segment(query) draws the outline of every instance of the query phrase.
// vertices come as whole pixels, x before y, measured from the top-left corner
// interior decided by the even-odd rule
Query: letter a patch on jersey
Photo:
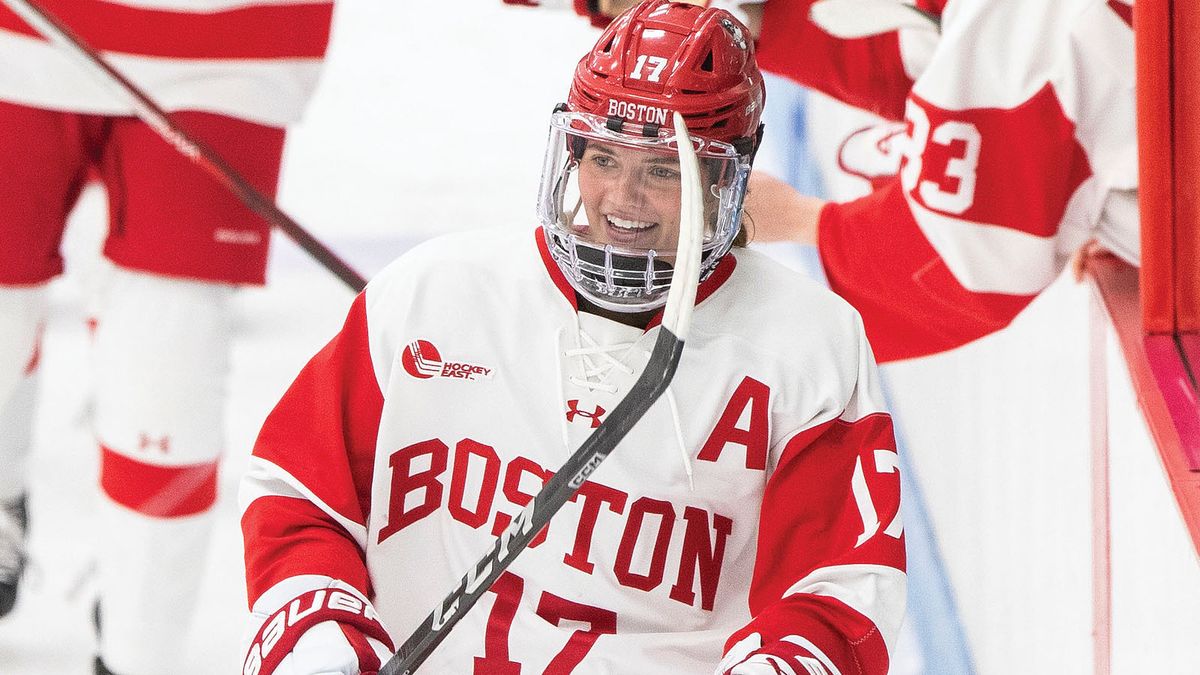
[[[767,385],[747,376],[741,382],[733,393],[723,412],[698,455],[699,460],[717,462],[728,442],[744,446],[746,453],[746,469],[765,470],[769,441],[769,404],[770,390]],[[738,426],[748,414],[747,426]]]

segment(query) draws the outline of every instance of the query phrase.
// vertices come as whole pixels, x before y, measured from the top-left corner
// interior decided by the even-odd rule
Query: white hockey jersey
[[[791,635],[845,672],[885,673],[904,608],[905,580],[897,460],[891,422],[882,406],[873,359],[856,312],[827,290],[752,251],[735,250],[702,286],[689,337],[672,386],[430,658],[422,673],[712,673],[729,639],[757,632],[768,645]],[[355,301],[342,331],[304,369],[264,424],[241,492],[249,594],[255,610],[268,613],[294,597],[298,575],[323,575],[344,580],[371,597],[398,646],[476,562],[511,518],[621,401],[645,364],[659,329],[640,330],[575,310],[575,294],[548,255],[542,233],[500,231],[447,236],[415,248],[381,273]]]
[[[924,355],[952,348],[1003,327],[1060,274],[1069,256],[1093,236],[1126,262],[1139,263],[1132,4],[1119,0],[942,0],[926,3],[928,11],[941,13],[941,35],[917,73],[894,34],[858,40],[836,40],[815,27],[809,17],[811,1],[767,1],[758,56],[764,68],[817,87],[849,103],[907,122],[901,173],[864,199],[825,207],[818,230],[821,258],[832,287],[860,310],[880,361]]]
[[[298,120],[315,87],[329,38],[333,0],[39,0],[38,4],[60,20],[165,109],[215,112],[278,127]],[[96,114],[131,115],[133,109],[5,6],[0,7],[0,99],[33,107]]]

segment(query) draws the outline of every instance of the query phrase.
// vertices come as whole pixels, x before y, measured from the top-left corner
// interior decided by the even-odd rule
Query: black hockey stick
[[[675,112],[674,121],[680,159],[682,189],[679,239],[671,284],[659,334],[646,366],[630,390],[605,421],[594,431],[536,495],[513,519],[510,525],[497,539],[490,550],[469,570],[456,587],[433,611],[380,670],[378,675],[412,675],[476,602],[579,488],[664,392],[675,374],[689,327],[698,284],[703,228],[702,196],[697,158],[682,116]]]
[[[171,121],[167,113],[60,21],[32,0],[0,0],[41,34],[73,58],[78,65],[94,74],[110,88],[112,92],[131,106],[134,114],[183,155],[211,175],[249,208],[285,234],[323,266],[356,292],[362,291],[367,280],[285,213],[270,199],[261,194],[214,151],[190,136]]]

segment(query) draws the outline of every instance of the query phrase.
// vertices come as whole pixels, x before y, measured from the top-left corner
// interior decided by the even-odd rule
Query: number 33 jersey
[[[762,643],[797,645],[830,672],[885,672],[904,607],[905,585],[898,463],[890,418],[882,407],[873,358],[856,311],[828,291],[752,251],[736,249],[701,286],[689,338],[670,388],[425,663],[423,673],[713,673],[727,647],[750,636]],[[302,371],[264,424],[241,492],[249,595],[256,611],[269,612],[291,598],[270,592],[280,582],[307,574],[340,578],[370,597],[398,646],[436,607],[574,450],[612,414],[646,364],[660,327],[637,329],[576,310],[575,295],[547,253],[542,233],[496,231],[447,236],[421,245],[394,262],[354,301],[343,329]]]
[[[877,356],[883,362],[927,355],[955,348],[1003,328],[1061,274],[1070,256],[1092,238],[1131,265],[1140,261],[1133,14],[1131,0],[1009,0],[1002,2],[954,0],[917,3],[940,13],[940,33],[931,28],[914,37],[904,30],[856,40],[836,40],[815,26],[808,13],[813,0],[765,4],[759,61],[763,68],[819,88],[843,100],[904,121],[905,132],[888,141],[902,149],[899,174],[862,199],[824,207],[817,231],[822,262],[833,289],[861,311]],[[915,81],[908,79],[919,36],[929,42]]]

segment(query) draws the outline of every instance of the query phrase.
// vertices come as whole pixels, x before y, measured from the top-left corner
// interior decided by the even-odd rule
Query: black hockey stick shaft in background
[[[211,175],[249,208],[281,231],[355,292],[362,291],[367,280],[255,188],[214,151],[192,137],[172,122],[165,111],[55,17],[32,0],[0,0],[45,37],[68,52],[83,67],[92,71],[133,107],[136,116],[149,126],[180,153]]]
[[[558,510],[575,495],[581,485],[620,442],[667,388],[675,372],[682,352],[683,342],[664,327],[660,332],[650,358],[640,377],[605,421],[581,446],[554,475],[533,500],[516,515],[508,528],[494,543],[489,551],[400,647],[396,655],[379,671],[379,675],[408,675],[416,670],[511,563],[548,523]]]

